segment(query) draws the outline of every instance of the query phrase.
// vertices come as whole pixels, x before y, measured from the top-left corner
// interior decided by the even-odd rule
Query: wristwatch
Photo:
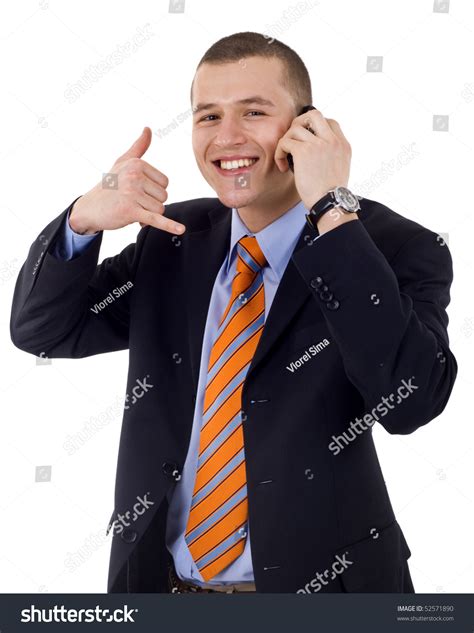
[[[306,216],[306,220],[309,226],[317,230],[317,223],[322,216],[327,212],[336,207],[340,208],[345,213],[355,213],[360,210],[359,200],[363,198],[352,193],[347,187],[339,186],[331,190],[315,203]]]

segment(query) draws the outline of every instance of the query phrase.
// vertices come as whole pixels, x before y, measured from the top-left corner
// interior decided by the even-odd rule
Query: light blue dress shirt
[[[228,584],[254,581],[251,554],[251,528],[249,524],[244,551],[239,557],[209,581],[205,583],[190,553],[184,537],[194,487],[205,389],[207,378],[207,368],[212,345],[217,332],[219,320],[226,307],[231,295],[232,282],[236,271],[237,241],[245,235],[255,235],[258,243],[268,263],[263,269],[263,277],[265,301],[265,321],[268,315],[276,291],[305,223],[306,208],[301,201],[285,213],[257,233],[252,233],[243,222],[236,208],[232,208],[230,249],[216,277],[209,305],[204,335],[193,423],[190,442],[180,482],[168,492],[169,507],[166,531],[166,545],[173,557],[177,574],[182,579],[201,585]],[[70,259],[78,255],[97,234],[89,235],[80,235],[74,232],[66,220],[62,240],[58,240],[54,254],[59,259]]]

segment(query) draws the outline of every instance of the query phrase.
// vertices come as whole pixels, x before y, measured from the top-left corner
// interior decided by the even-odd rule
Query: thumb
[[[116,163],[131,158],[141,158],[150,146],[152,137],[152,133],[150,127],[145,127],[141,134],[138,138],[127,151],[123,154],[115,161]]]

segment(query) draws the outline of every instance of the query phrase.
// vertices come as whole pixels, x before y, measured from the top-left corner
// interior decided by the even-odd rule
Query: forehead
[[[277,58],[248,57],[238,61],[219,64],[205,63],[201,65],[195,74],[193,88],[193,105],[208,102],[224,105],[246,98],[250,95],[259,94],[274,102],[288,99],[288,93],[283,83],[283,62]]]

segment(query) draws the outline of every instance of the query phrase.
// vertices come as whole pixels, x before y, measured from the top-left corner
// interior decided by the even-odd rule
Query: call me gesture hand
[[[152,142],[152,133],[150,127],[145,127],[142,133],[127,151],[118,158],[110,169],[110,173],[116,175],[118,186],[114,188],[107,188],[100,182],[75,202],[69,220],[71,228],[76,232],[82,234],[91,234],[106,229],[117,229],[138,221],[142,227],[148,225],[175,234],[182,234],[186,227],[164,216],[164,203],[168,196],[166,189],[169,183],[167,176],[142,158]]]
[[[320,111],[313,109],[295,118],[287,132],[278,142],[275,153],[275,161],[280,171],[285,173],[289,168],[286,154],[291,153],[293,157],[295,185],[303,203],[308,210],[329,191],[338,186],[347,187],[349,178],[351,157],[351,147],[344,135],[337,121],[325,118]],[[348,214],[340,212],[336,214],[325,213],[318,222],[318,230],[320,234],[324,233],[344,223],[358,219],[357,213]],[[309,126],[315,134],[310,131]]]

